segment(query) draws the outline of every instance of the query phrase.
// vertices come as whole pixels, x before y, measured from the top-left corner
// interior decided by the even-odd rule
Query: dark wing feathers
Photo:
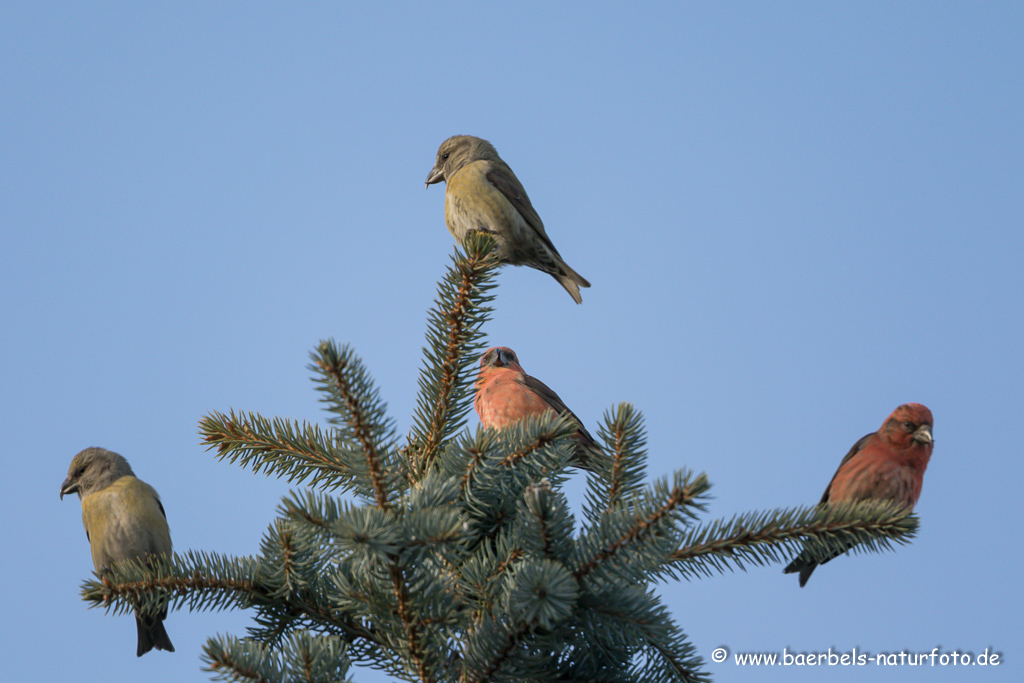
[[[485,175],[486,179],[505,196],[537,234],[544,243],[553,253],[561,258],[551,241],[546,234],[543,224],[538,214],[533,207],[525,190],[509,167],[502,162],[496,162],[492,161]]]
[[[877,436],[877,432],[873,432],[866,435],[857,441],[843,459],[837,469],[825,491],[819,504],[823,504],[828,502],[832,483],[843,466],[847,462],[863,449],[872,438]]]
[[[541,381],[529,375],[523,375],[524,384],[544,400],[558,415],[568,415],[577,425],[583,446],[589,447],[596,447],[596,442],[587,430],[582,422],[564,403],[556,393]]]

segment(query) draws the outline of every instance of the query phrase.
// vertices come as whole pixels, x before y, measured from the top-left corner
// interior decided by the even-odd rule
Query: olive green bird
[[[113,564],[131,559],[145,559],[158,556],[171,557],[172,543],[164,509],[156,492],[152,487],[136,478],[128,462],[118,454],[94,447],[83,450],[73,458],[67,476],[60,489],[60,499],[66,494],[77,493],[81,499],[83,522],[90,545],[94,568],[99,572],[110,568]],[[166,609],[158,615],[142,615],[135,609],[138,635],[137,656],[141,656],[154,648],[173,652],[174,648],[163,625]]]
[[[445,180],[446,184],[445,207],[446,225],[453,236],[461,245],[470,232],[478,231],[490,234],[496,242],[495,250],[500,261],[513,265],[525,265],[552,275],[569,293],[577,304],[582,303],[579,287],[590,287],[590,283],[566,264],[546,233],[542,222],[519,180],[488,141],[472,136],[458,135],[445,140],[438,150],[435,163],[426,180],[426,186]]]

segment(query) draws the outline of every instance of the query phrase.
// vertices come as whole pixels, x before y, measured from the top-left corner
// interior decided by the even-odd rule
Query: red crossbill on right
[[[552,275],[569,293],[577,304],[582,303],[579,287],[589,287],[590,283],[566,264],[546,233],[544,226],[519,180],[488,141],[471,136],[457,135],[444,141],[437,152],[435,164],[428,175],[426,186],[446,180],[445,215],[447,227],[460,245],[469,233],[475,231],[487,233],[496,241],[495,250],[500,261],[513,265],[525,265]]]
[[[572,464],[583,469],[589,469],[590,460],[599,450],[597,444],[578,418],[546,384],[524,372],[514,351],[506,347],[494,347],[485,352],[481,358],[474,405],[484,428],[500,429],[518,420],[551,412],[569,417],[577,426],[575,451]]]
[[[933,415],[927,407],[916,403],[909,403],[897,407],[877,432],[870,433],[857,441],[842,461],[818,505],[867,500],[887,500],[895,502],[912,511],[922,491],[923,477],[933,449]],[[816,561],[811,558],[805,547],[804,551],[784,569],[784,574],[799,572],[799,584],[803,587],[816,567],[829,561],[832,557]]]

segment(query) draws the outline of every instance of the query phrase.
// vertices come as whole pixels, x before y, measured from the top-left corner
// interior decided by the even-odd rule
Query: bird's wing
[[[596,446],[595,440],[587,430],[582,422],[564,403],[556,393],[541,381],[531,376],[523,374],[523,384],[543,400],[559,415],[568,415],[576,424],[583,441],[586,446]]]
[[[503,163],[491,161],[485,176],[490,183],[503,194],[524,219],[534,230],[538,236],[553,253],[561,258],[551,241],[546,234],[543,224],[538,214],[535,210],[525,190],[509,167]]]
[[[823,504],[828,502],[832,484],[839,472],[848,461],[859,453],[873,438],[877,436],[877,432],[873,432],[866,435],[857,441],[843,459],[837,469],[823,495],[820,504]]]

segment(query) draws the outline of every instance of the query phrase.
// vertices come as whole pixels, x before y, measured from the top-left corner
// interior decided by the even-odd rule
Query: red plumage
[[[562,401],[556,393],[539,380],[526,374],[523,370],[514,351],[506,347],[495,347],[488,350],[481,358],[474,404],[484,428],[500,429],[514,422],[528,417],[541,415],[548,411],[571,418],[577,425],[577,445],[573,464],[586,469],[590,458],[589,450],[598,448],[596,443],[581,421]]]
[[[896,408],[879,430],[860,439],[845,456],[821,499],[819,505],[867,500],[892,500],[913,511],[922,489],[923,479],[934,445],[932,436],[933,418],[929,409],[921,404],[909,403]],[[804,586],[817,565],[827,563],[831,557],[818,561],[813,560],[806,549],[784,569],[784,573],[800,572],[800,585]]]

